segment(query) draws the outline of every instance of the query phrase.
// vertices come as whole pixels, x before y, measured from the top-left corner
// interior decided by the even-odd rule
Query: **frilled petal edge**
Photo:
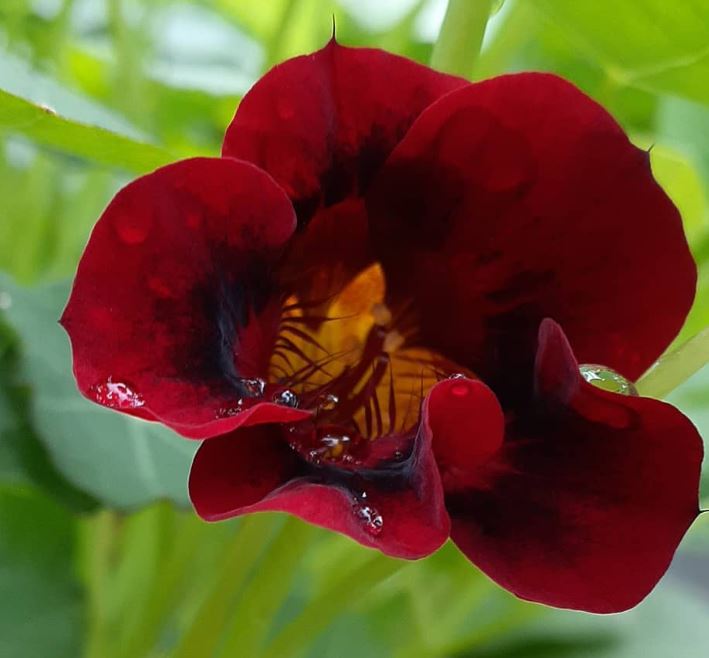
[[[191,470],[189,486],[190,496],[197,513],[206,520],[215,521],[257,511],[281,511],[290,513],[312,523],[346,535],[364,545],[395,557],[414,559],[427,555],[439,548],[449,536],[450,522],[445,510],[441,485],[427,438],[421,435],[416,439],[412,453],[406,461],[394,464],[383,464],[381,468],[348,473],[332,468],[314,466],[305,462],[284,440],[285,427],[281,425],[257,425],[206,441],[199,448]]]

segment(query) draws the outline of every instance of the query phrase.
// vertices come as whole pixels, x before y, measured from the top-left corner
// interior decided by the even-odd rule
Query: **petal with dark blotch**
[[[342,471],[325,465],[317,466],[307,462],[286,443],[287,428],[277,425],[257,425],[203,442],[196,455],[190,475],[190,496],[197,513],[207,520],[215,521],[257,511],[284,511],[310,522],[346,535],[362,544],[379,550],[388,555],[410,559],[420,558],[436,550],[449,536],[450,522],[445,510],[440,480],[426,437],[422,436],[416,440],[412,454],[406,460],[388,465],[380,464],[377,470]]]
[[[241,423],[235,408],[239,398],[257,393],[259,385],[245,386],[242,380],[265,375],[281,315],[281,301],[271,282],[271,266],[296,226],[294,211],[286,195],[267,174],[248,163],[227,159],[198,158],[169,165],[133,182],[117,194],[97,223],[79,265],[71,296],[61,321],[72,341],[75,377],[84,396],[123,412],[159,420],[188,437],[203,438],[228,431]],[[250,423],[265,416],[294,421],[308,414],[294,410],[269,412],[267,408],[250,411]]]
[[[649,593],[666,570],[681,539],[698,513],[698,490],[703,447],[696,429],[678,410],[658,400],[614,394],[589,385],[579,376],[576,361],[561,328],[549,319],[541,326],[536,363],[536,399],[533,410],[527,410],[508,425],[504,446],[498,456],[482,469],[479,486],[447,494],[446,504],[452,519],[452,538],[469,559],[501,585],[522,598],[559,607],[602,613],[618,612],[634,606]]]
[[[661,354],[679,330],[692,303],[697,272],[685,240],[679,212],[653,178],[647,153],[632,145],[620,127],[603,108],[567,82],[552,75],[527,73],[499,77],[451,92],[423,112],[390,157],[372,185],[367,202],[375,257],[383,263],[390,299],[412,300],[420,315],[421,341],[481,376],[506,403],[529,395],[537,328],[544,317],[552,317],[562,324],[580,361],[607,365],[634,380]]]

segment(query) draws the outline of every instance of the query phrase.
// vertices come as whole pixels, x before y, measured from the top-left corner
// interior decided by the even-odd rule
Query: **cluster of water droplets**
[[[144,406],[145,402],[144,398],[127,384],[119,381],[114,381],[112,377],[108,377],[107,381],[93,385],[89,390],[90,394],[96,402],[104,406],[115,409],[137,409]]]
[[[383,516],[379,513],[377,509],[370,504],[366,492],[362,492],[354,496],[353,508],[353,512],[356,518],[370,535],[377,536],[382,532],[384,524]]]
[[[586,382],[603,390],[624,395],[637,395],[638,393],[634,384],[612,369],[598,364],[581,364],[579,368],[580,373]]]

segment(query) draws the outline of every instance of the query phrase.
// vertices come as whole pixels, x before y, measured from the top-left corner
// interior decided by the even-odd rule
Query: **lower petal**
[[[256,425],[203,442],[195,457],[189,483],[190,497],[198,514],[207,520],[215,521],[257,511],[282,511],[295,515],[310,523],[342,533],[363,544],[395,557],[414,559],[430,554],[442,545],[449,535],[450,522],[444,507],[442,489],[429,444],[424,437],[418,437],[411,456],[399,463],[359,472],[346,472],[326,467],[318,467],[305,461],[284,439],[285,425]]]
[[[618,612],[634,606],[648,594],[666,570],[681,539],[698,513],[698,491],[702,449],[701,439],[690,421],[671,406],[657,400],[609,393],[589,385],[580,377],[573,353],[559,326],[548,320],[542,324],[535,370],[537,395],[534,412],[526,412],[508,425],[506,441],[499,456],[485,467],[480,486],[446,496],[452,520],[452,537],[464,553],[489,576],[519,597],[559,607],[602,613]]]

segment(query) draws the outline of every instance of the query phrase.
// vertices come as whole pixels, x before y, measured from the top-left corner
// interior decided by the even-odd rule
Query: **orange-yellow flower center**
[[[303,405],[316,410],[316,423],[320,426],[336,425],[341,431],[328,436],[347,436],[342,428],[367,439],[408,432],[417,425],[422,398],[437,381],[458,372],[468,372],[421,344],[415,314],[411,305],[390,308],[385,302],[386,292],[384,272],[379,264],[374,264],[357,275],[333,299],[320,303],[291,297],[285,304],[280,330],[271,361],[269,379],[295,392]],[[323,455],[338,458],[346,447],[331,439],[323,441]]]

